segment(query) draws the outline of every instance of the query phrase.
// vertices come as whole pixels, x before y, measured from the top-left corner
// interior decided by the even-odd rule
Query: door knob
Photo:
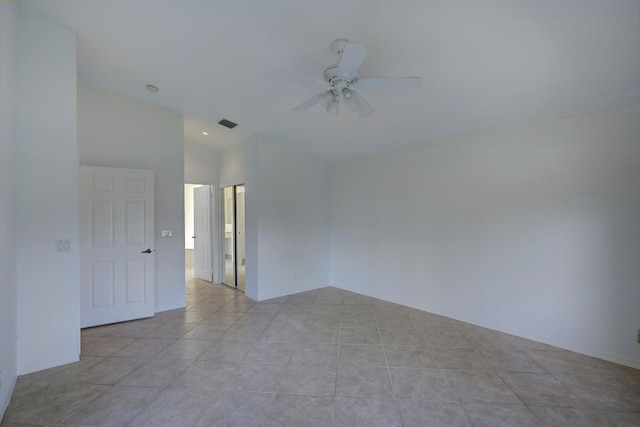
[[[152,253],[152,251],[149,247],[149,249],[147,249],[143,251],[141,251],[141,253],[145,253],[148,254]]]

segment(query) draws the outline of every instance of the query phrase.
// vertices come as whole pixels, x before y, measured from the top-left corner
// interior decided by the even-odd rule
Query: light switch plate
[[[55,251],[58,252],[71,252],[71,240],[65,239],[67,240],[55,240]]]

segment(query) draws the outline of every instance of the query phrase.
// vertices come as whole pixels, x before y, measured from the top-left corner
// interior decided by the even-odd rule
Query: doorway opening
[[[187,279],[200,279],[209,282],[213,282],[213,235],[212,230],[211,197],[213,193],[213,187],[206,184],[185,184],[185,273]]]
[[[240,184],[223,188],[221,196],[223,201],[222,212],[224,235],[222,242],[222,252],[224,255],[224,262],[222,263],[223,275],[222,273],[223,283],[234,288],[244,291],[245,287],[245,268],[246,262],[245,239],[245,188],[244,184]]]

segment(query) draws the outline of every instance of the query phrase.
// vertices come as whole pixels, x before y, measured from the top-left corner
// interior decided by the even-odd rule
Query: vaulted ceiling
[[[77,32],[78,70],[80,80],[183,113],[185,118],[185,140],[221,148],[256,134],[300,148],[312,154],[332,160],[429,140],[462,131],[488,127],[640,93],[640,0],[155,0],[19,0],[22,5],[41,12]],[[361,78],[384,76],[421,76],[422,88],[417,92],[370,90],[361,92],[377,112],[363,118],[343,107],[338,116],[330,115],[319,105],[303,113],[291,112],[291,108],[326,89],[322,85],[296,80],[266,78],[264,73],[286,73],[322,79],[322,71],[340,60],[329,48],[336,38],[345,38],[369,49],[360,71]],[[233,131],[216,124],[223,117],[240,124]],[[161,90],[151,95],[145,87],[149,82]]]

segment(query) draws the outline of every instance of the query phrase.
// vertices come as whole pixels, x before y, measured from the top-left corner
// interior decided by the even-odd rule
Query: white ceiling
[[[640,92],[640,0],[178,0],[19,0],[22,4],[49,16],[77,32],[79,78],[84,81],[184,113],[186,140],[221,148],[257,134],[332,160],[432,139],[452,133],[506,123]],[[419,92],[362,91],[377,113],[363,119],[343,108],[339,116],[328,115],[320,105],[304,113],[292,113],[290,109],[325,88],[295,81],[270,80],[263,76],[268,72],[285,72],[321,78],[323,70],[340,59],[329,48],[336,38],[346,38],[370,50],[360,70],[361,78],[384,76],[421,76],[424,82]],[[223,117],[240,124],[232,131],[216,124]],[[160,92],[154,95],[145,90],[147,82],[159,86]]]

